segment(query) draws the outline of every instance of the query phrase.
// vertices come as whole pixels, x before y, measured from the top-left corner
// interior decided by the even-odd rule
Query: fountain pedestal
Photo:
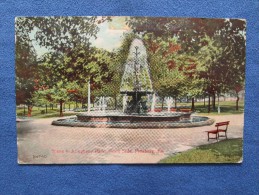
[[[125,113],[130,114],[142,114],[147,113],[148,109],[147,104],[146,106],[146,101],[143,100],[142,97],[148,95],[146,94],[150,94],[153,92],[141,91],[123,92],[121,90],[121,94],[126,94],[127,96],[131,96],[131,100],[129,101],[127,101],[125,110],[124,111]]]

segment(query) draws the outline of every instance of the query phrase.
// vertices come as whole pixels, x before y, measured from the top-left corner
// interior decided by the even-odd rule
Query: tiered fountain
[[[206,117],[191,117],[191,113],[173,112],[163,112],[159,113],[153,112],[148,112],[148,108],[146,98],[148,94],[153,94],[152,82],[150,78],[149,67],[147,61],[147,56],[146,49],[141,39],[134,39],[131,44],[128,57],[125,66],[125,70],[122,79],[120,92],[123,96],[123,112],[90,112],[77,114],[76,118],[65,119],[61,119],[52,122],[53,125],[70,126],[100,127],[129,128],[165,128],[186,127],[190,127],[207,125],[211,125],[214,121]],[[168,98],[168,102],[172,101]],[[153,98],[155,98],[154,94]]]
[[[146,50],[142,41],[136,38],[132,43],[130,49],[126,64],[125,65],[125,70],[123,75],[121,84],[120,93],[130,97],[131,100],[127,102],[126,108],[123,112],[130,114],[142,114],[146,113],[148,109],[146,103],[146,101],[142,100],[142,96],[146,96],[153,93],[152,85],[148,66],[147,61],[147,57]]]

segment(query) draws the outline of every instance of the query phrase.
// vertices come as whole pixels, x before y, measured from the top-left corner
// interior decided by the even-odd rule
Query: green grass
[[[59,114],[59,109],[55,108],[53,108],[53,110],[50,108],[49,107],[46,114],[46,112],[45,107],[33,107],[32,112],[32,117],[35,118],[46,118],[59,117],[60,113]],[[22,108],[17,108],[16,111],[17,116],[22,117],[24,117],[24,109]],[[65,116],[68,116],[75,115],[75,113],[69,113],[63,112],[64,117]],[[25,109],[25,116],[27,116],[28,112],[27,107]]]
[[[232,114],[242,114],[244,111],[244,101],[239,100],[239,109],[240,110],[236,111],[236,102],[234,101],[228,101],[220,102],[220,109],[221,113],[219,114],[227,114],[225,115]],[[195,110],[197,113],[204,114],[208,114],[208,108],[207,101],[205,107],[203,102],[195,102]],[[216,101],[216,110],[213,111],[211,105],[211,110],[210,115],[214,115],[214,114],[218,115],[217,107],[218,105]],[[178,103],[177,106],[182,106],[191,107],[191,103]]]
[[[235,114],[239,114],[243,113],[244,109],[244,101],[239,100],[239,109],[237,112],[235,109],[235,101],[228,101],[220,102],[221,113],[219,114],[224,115]],[[55,108],[52,111],[52,109],[48,107],[48,110],[46,114],[45,107],[38,107],[34,106],[32,112],[32,117],[39,118],[43,118],[58,117],[59,115],[59,109]],[[203,115],[218,115],[217,108],[214,112],[211,108],[211,112],[208,114],[207,109],[207,101],[205,108],[203,102],[195,102],[195,111],[199,114]],[[21,117],[24,116],[24,109],[22,108],[17,108],[16,111],[17,115]],[[182,106],[191,108],[191,103],[177,103],[178,108],[179,107]],[[75,115],[72,113],[68,113],[64,112],[64,116],[66,116]],[[25,116],[27,116],[28,111],[26,106],[25,111]],[[157,106],[161,106],[159,103]],[[72,109],[73,105],[72,107],[71,105],[71,111]],[[164,106],[166,106],[165,103]],[[68,108],[67,105],[66,108]]]
[[[173,155],[161,160],[159,163],[234,163],[239,162],[242,158],[242,152],[243,140],[240,138],[236,139],[233,139],[223,140],[219,142],[211,144],[200,146],[194,149],[189,150],[185,152],[179,153],[175,155]]]
[[[41,115],[33,116],[33,118],[47,118],[60,117],[59,111],[58,113],[54,113]],[[63,116],[71,116],[76,114],[74,113],[67,113],[63,112]]]

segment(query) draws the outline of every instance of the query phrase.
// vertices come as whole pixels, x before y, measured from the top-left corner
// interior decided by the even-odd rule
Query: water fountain
[[[173,102],[173,98],[171,97],[166,97],[165,100],[167,105],[168,111],[169,114],[171,110],[171,106]]]
[[[110,98],[111,97],[106,97],[103,96],[96,98],[96,102],[95,100],[97,110],[100,112],[106,112],[107,105]]]
[[[154,92],[153,94],[152,97],[152,98],[151,102],[152,100],[151,105],[151,112],[154,113],[155,109],[156,100],[156,96]]]
[[[125,70],[123,75],[121,84],[120,93],[131,97],[131,100],[127,102],[126,108],[124,112],[130,114],[142,114],[147,112],[148,108],[147,109],[146,101],[141,98],[153,93],[152,85],[147,61],[147,56],[146,49],[143,43],[140,39],[135,39],[132,43],[130,48],[129,53],[127,60],[125,64]]]
[[[188,127],[200,126],[213,124],[214,120],[207,117],[191,117],[191,112],[187,113],[179,112],[170,113],[170,107],[172,103],[172,98],[167,98],[168,111],[159,113],[155,112],[155,105],[156,97],[154,93],[150,76],[149,67],[147,61],[147,56],[146,49],[141,39],[134,39],[131,44],[127,60],[125,64],[124,63],[125,68],[121,83],[120,92],[123,96],[123,112],[114,111],[110,112],[105,111],[105,99],[100,97],[99,104],[102,112],[90,112],[77,114],[76,117],[67,119],[60,119],[52,122],[52,125],[71,126],[98,127],[130,128],[165,128]],[[147,96],[151,96],[152,94],[151,112],[148,112],[147,100]]]

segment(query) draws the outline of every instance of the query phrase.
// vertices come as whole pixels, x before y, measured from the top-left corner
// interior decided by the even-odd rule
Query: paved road
[[[51,122],[56,119],[37,119],[26,122],[17,122],[18,148],[18,153],[19,163],[24,164],[28,163],[33,164],[41,164],[56,163],[60,164],[71,163],[146,163],[155,163],[171,154],[181,152],[203,144],[208,144],[207,135],[204,131],[213,129],[213,126],[196,127],[192,128],[164,129],[127,129],[105,128],[66,127],[58,126],[52,126]],[[217,122],[229,120],[230,122],[228,133],[228,138],[238,138],[243,137],[243,128],[244,114],[239,115],[208,116],[214,118]],[[216,141],[210,140],[209,144]]]

